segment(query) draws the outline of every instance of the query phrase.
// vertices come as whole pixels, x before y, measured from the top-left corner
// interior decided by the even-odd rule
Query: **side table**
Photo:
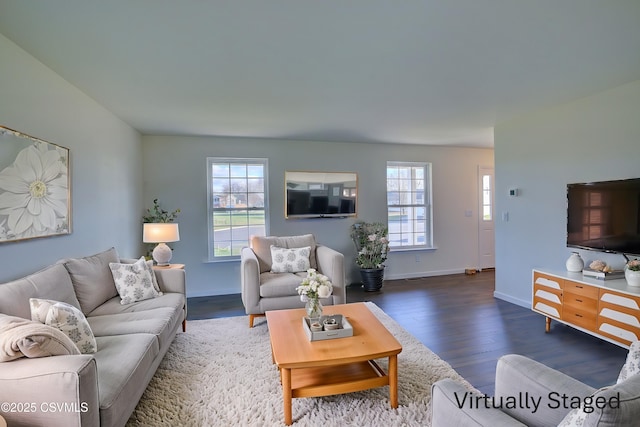
[[[156,269],[183,269],[185,268],[185,264],[170,264],[166,266],[164,266],[154,265],[153,268]]]

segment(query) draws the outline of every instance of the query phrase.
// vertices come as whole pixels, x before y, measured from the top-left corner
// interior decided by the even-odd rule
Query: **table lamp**
[[[172,250],[165,243],[179,241],[179,228],[177,223],[143,223],[143,243],[158,243],[152,253],[153,258],[159,266],[167,266],[172,256]]]

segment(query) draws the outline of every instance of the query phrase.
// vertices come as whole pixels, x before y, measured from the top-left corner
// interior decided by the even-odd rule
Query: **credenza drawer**
[[[573,294],[585,296],[585,297],[594,299],[598,300],[598,294],[599,288],[567,280],[564,280],[563,287],[564,292],[570,292]]]
[[[599,297],[600,301],[626,308],[631,310],[635,310],[640,312],[640,297],[634,296],[613,291],[606,289],[600,289]]]
[[[542,313],[559,319],[562,315],[562,292],[561,290],[535,284],[533,290],[534,293],[533,298],[533,309]]]
[[[595,331],[596,327],[596,315],[595,311],[589,311],[577,309],[572,306],[563,306],[562,320],[592,331]]]
[[[537,284],[538,287],[542,286],[546,288],[555,289],[561,291],[562,289],[563,279],[537,272],[534,272],[534,288]]]
[[[563,304],[566,306],[571,306],[579,310],[584,310],[595,313],[597,311],[598,303],[597,299],[588,297],[568,291],[563,291]]]
[[[609,337],[628,346],[633,342],[640,340],[640,328],[637,328],[600,316],[598,318],[597,330],[596,332],[602,335]]]

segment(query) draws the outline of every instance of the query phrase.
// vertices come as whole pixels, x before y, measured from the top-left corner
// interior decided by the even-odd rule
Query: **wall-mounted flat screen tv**
[[[343,217],[354,217],[357,213],[357,174],[348,172],[319,172],[297,171],[285,171],[285,216],[290,219],[297,218],[320,218]]]
[[[585,249],[626,254],[640,255],[640,178],[623,180],[567,184],[567,246]]]

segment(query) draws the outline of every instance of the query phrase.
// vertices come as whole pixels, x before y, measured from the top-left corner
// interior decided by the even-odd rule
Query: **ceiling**
[[[0,0],[0,33],[143,134],[220,135],[334,141],[382,142],[493,147],[493,126],[514,117],[640,79],[640,0],[402,0],[269,0],[120,0],[98,1],[76,0]]]

